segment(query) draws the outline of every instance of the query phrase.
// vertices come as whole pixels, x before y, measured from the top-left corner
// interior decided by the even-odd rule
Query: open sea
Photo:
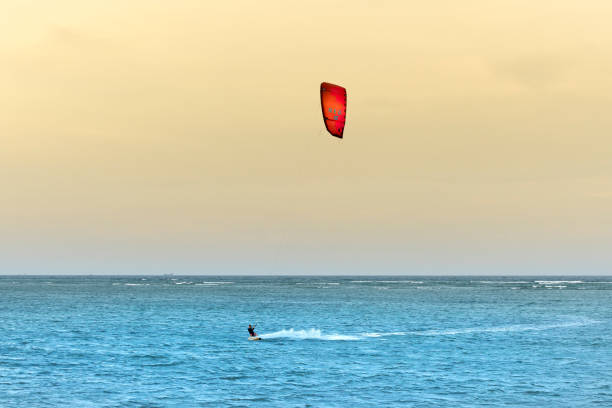
[[[612,407],[612,277],[311,277],[109,276],[49,277],[1,276],[0,281],[0,407],[387,407]],[[247,324],[254,324],[263,341],[248,341]]]

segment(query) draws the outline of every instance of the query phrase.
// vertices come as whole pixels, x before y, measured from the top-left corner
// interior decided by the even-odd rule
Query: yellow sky
[[[0,4],[0,273],[483,273],[547,273],[606,274],[612,272],[612,3],[604,0],[508,1],[483,0],[414,2],[402,1],[116,1],[8,1]],[[344,141],[325,133],[317,93],[323,80],[345,86],[349,97]]]

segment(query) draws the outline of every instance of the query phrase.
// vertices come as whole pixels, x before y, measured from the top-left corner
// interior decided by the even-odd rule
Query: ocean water
[[[81,277],[26,277],[0,276],[0,407],[395,407],[612,407],[612,277],[456,277],[191,277],[187,276]],[[248,341],[247,324],[254,324],[263,341]]]

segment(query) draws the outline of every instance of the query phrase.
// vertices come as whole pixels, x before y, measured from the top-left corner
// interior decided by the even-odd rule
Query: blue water
[[[612,407],[612,277],[515,278],[473,277],[448,278],[398,277],[20,277],[0,276],[0,407],[254,407],[370,407],[374,406],[449,407],[497,406],[530,407]],[[247,341],[247,324],[253,323],[264,341]]]

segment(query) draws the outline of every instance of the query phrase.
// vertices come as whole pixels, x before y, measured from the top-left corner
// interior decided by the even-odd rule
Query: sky
[[[0,274],[363,274],[612,275],[612,3],[607,0],[564,0],[535,2],[531,0],[333,1],[265,1],[57,0],[52,2],[7,0],[0,5]],[[321,115],[319,84],[325,81],[345,86],[348,95],[347,120],[343,141],[327,135]]]

